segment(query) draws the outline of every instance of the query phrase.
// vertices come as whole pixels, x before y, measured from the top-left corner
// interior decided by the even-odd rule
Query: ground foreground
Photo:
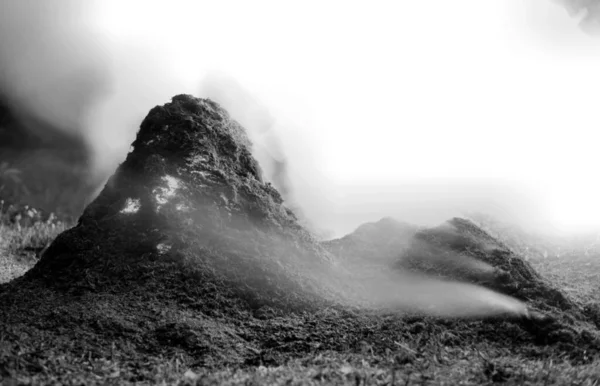
[[[567,344],[547,344],[538,341],[522,324],[506,321],[446,321],[437,319],[328,308],[310,312],[286,313],[267,307],[251,311],[215,291],[211,297],[194,296],[201,290],[187,286],[194,274],[173,271],[163,264],[157,264],[116,285],[108,292],[67,293],[38,287],[35,283],[20,287],[18,278],[10,287],[19,287],[11,298],[12,304],[3,303],[0,358],[1,377],[6,384],[43,384],[58,382],[64,384],[149,383],[188,384],[367,384],[486,384],[498,382],[509,384],[596,384],[600,378],[598,353],[577,350]],[[569,268],[587,275],[592,270],[600,271],[600,260],[590,259]],[[544,274],[560,275],[562,262],[546,263]],[[594,283],[578,282],[584,288]]]
[[[143,123],[131,153],[97,199],[87,207],[76,225],[60,234],[47,249],[44,244],[54,237],[49,224],[37,226],[43,237],[22,237],[22,230],[3,226],[0,259],[6,266],[18,260],[22,266],[35,265],[26,274],[0,286],[0,381],[6,384],[381,384],[571,384],[592,385],[600,383],[600,316],[593,272],[600,272],[599,259],[575,260],[566,277],[564,260],[530,264],[468,220],[454,219],[437,228],[417,230],[388,219],[362,227],[355,233],[337,241],[321,243],[302,227],[274,188],[262,180],[260,169],[250,154],[243,130],[214,102],[177,95],[170,104],[153,109]],[[413,269],[440,277],[461,278],[518,298],[544,317],[529,318],[513,315],[474,320],[422,316],[387,307],[369,307],[369,301],[378,300],[363,293],[381,271]],[[571,278],[581,278],[569,284],[582,289],[576,293],[561,288]],[[397,293],[405,300],[416,296],[407,286],[407,293]],[[23,251],[36,252],[24,260]]]

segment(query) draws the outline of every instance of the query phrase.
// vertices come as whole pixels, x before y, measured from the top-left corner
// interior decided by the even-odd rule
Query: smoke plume
[[[493,316],[516,317],[525,317],[528,312],[527,307],[523,302],[511,297],[477,285],[454,281],[448,281],[410,274],[382,272],[370,278],[364,278],[359,272],[354,272],[355,278],[354,285],[363,291],[352,300],[361,299],[366,306],[381,310],[421,314],[439,317],[446,317],[475,318]]]
[[[125,155],[145,114],[154,106],[163,103],[175,94],[200,92],[200,97],[211,97],[224,105],[237,120],[249,129],[250,137],[256,145],[254,153],[265,170],[266,175],[292,204],[299,199],[296,195],[301,184],[293,185],[289,172],[291,162],[277,133],[278,120],[239,84],[218,74],[209,76],[202,84],[181,78],[179,71],[184,62],[186,69],[194,67],[199,81],[207,73],[208,61],[242,45],[231,46],[236,39],[250,45],[240,30],[233,40],[212,43],[236,23],[227,24],[223,16],[221,30],[190,28],[189,25],[202,25],[214,19],[209,12],[186,19],[185,7],[191,3],[177,3],[178,10],[168,24],[182,28],[171,31],[161,27],[161,20],[156,18],[152,29],[158,35],[169,35],[173,46],[133,34],[126,37],[113,36],[98,28],[95,17],[96,6],[102,2],[86,2],[75,0],[3,0],[0,13],[0,87],[3,94],[22,110],[68,132],[84,135],[93,152],[93,172],[107,178]],[[482,288],[460,283],[449,283],[414,277],[387,277],[380,273],[371,278],[360,276],[345,276],[349,283],[364,289],[363,296],[383,307],[422,308],[432,304],[437,307],[429,313],[444,315],[480,315],[510,310],[518,314],[524,312],[524,305],[515,300]],[[598,20],[598,2],[573,1],[568,3],[575,12],[585,11],[584,21]],[[138,7],[137,20],[128,20],[128,24],[134,31],[148,10],[145,2],[123,2],[123,7]],[[249,49],[236,61],[261,56]],[[352,91],[353,83],[344,78],[340,86]],[[327,52],[320,52],[319,61],[327,68]],[[375,61],[388,62],[373,52],[367,52]],[[342,68],[329,69],[334,82],[338,70],[343,74]],[[196,39],[185,39],[184,34],[198,34]],[[333,36],[331,47],[337,48],[337,36]],[[277,33],[276,28],[265,33],[267,37]],[[188,51],[201,52],[196,56],[187,56]],[[355,26],[355,21],[344,19],[345,23]],[[425,93],[428,99],[431,91],[424,85]],[[301,40],[293,40],[294,44],[301,46]],[[355,50],[339,45],[353,54]],[[181,17],[187,22],[174,23]],[[304,190],[314,190],[307,183]],[[170,7],[169,2],[163,2],[163,7]],[[161,9],[153,3],[153,11]],[[365,156],[357,152],[357,160]],[[269,52],[278,49],[269,45]],[[387,102],[396,109],[396,102]],[[353,74],[347,78],[361,78]]]
[[[87,127],[87,115],[93,104],[106,94],[110,87],[111,80],[102,46],[88,27],[90,17],[87,6],[80,2],[74,0],[38,2],[34,0],[2,1],[2,12],[0,12],[0,87],[5,97],[25,111],[68,132],[77,133],[84,131]]]
[[[585,31],[592,34],[596,34],[600,33],[600,1],[596,0],[554,0],[564,6],[572,17],[579,18],[581,28]]]

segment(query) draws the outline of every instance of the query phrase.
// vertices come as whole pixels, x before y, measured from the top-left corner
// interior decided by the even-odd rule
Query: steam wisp
[[[404,273],[400,273],[393,275],[382,275],[362,282],[360,285],[366,298],[373,308],[404,313],[415,313],[439,317],[462,318],[475,318],[500,316],[509,317],[525,317],[528,313],[527,307],[523,302],[511,297],[474,284],[440,280]]]
[[[553,0],[564,6],[572,17],[579,18],[581,28],[585,31],[592,34],[599,34],[600,30],[600,1],[596,0]]]
[[[407,270],[390,269],[386,266],[369,264],[367,255],[364,263],[356,264],[350,263],[341,258],[342,263],[337,266],[330,278],[320,277],[321,280],[334,286],[338,293],[342,293],[345,301],[354,305],[378,310],[411,314],[411,313],[438,317],[461,318],[501,317],[520,318],[529,316],[526,304],[514,298],[475,284],[421,274]],[[487,279],[497,269],[479,260],[468,259],[458,255],[449,263],[455,265],[460,258],[460,266],[454,267],[459,270],[466,267],[480,275],[482,279]],[[320,276],[318,272],[314,271],[308,275]]]

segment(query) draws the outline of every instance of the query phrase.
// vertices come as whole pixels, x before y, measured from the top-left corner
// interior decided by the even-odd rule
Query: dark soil
[[[320,244],[297,220],[276,191],[263,177],[243,129],[212,101],[179,94],[167,105],[155,107],[143,122],[131,152],[99,196],[84,212],[76,226],[59,235],[28,274],[0,287],[0,381],[39,384],[58,382],[67,384],[144,383],[297,383],[390,384],[399,380],[429,384],[477,384],[499,382],[543,383],[537,374],[542,371],[549,383],[561,381],[573,372],[573,379],[594,380],[589,370],[598,364],[600,343],[594,317],[535,272],[532,267],[469,221],[454,219],[439,228],[421,230],[386,219],[374,226],[383,229],[356,237]],[[527,301],[533,311],[529,318],[463,320],[388,313],[349,306],[343,300],[346,287],[335,281],[335,267],[359,260],[362,253],[381,256],[377,264],[389,264],[390,269],[427,269],[414,262],[421,260],[436,268],[428,274],[449,274],[467,279],[460,264],[444,264],[439,255],[484,261],[495,268],[493,280],[483,284]],[[559,374],[539,366],[548,361],[569,369]],[[354,252],[352,258],[343,259],[349,250]]]

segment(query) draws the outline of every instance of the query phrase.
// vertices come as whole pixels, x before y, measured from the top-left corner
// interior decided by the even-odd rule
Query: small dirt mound
[[[325,247],[343,261],[369,269],[375,266],[407,272],[447,281],[461,281],[483,286],[524,301],[530,309],[529,314],[522,319],[522,327],[531,333],[538,342],[588,346],[590,342],[597,344],[598,340],[593,313],[579,306],[535,271],[528,262],[469,220],[456,217],[437,227],[420,229],[389,218],[385,218],[377,222],[362,225],[353,233],[340,239],[324,242]]]
[[[593,320],[573,301],[534,270],[530,264],[472,222],[461,218],[455,218],[438,227],[419,231],[415,235],[408,248],[399,258],[395,265],[398,268],[407,269],[454,280],[463,280],[478,284],[511,296],[526,302],[531,311],[528,318],[523,319],[523,326],[534,335],[538,341],[549,343],[561,342],[565,344],[586,346],[591,342],[598,342],[597,332],[593,327]]]
[[[76,227],[60,235],[29,274],[28,278],[43,278],[54,287],[69,289],[78,288],[98,291],[129,272],[157,262],[171,262],[179,269],[214,279],[243,296],[255,309],[268,304],[294,308],[317,300],[316,283],[305,279],[298,273],[306,266],[320,266],[322,271],[326,271],[331,259],[330,255],[318,245],[311,234],[299,225],[293,212],[282,205],[282,198],[269,182],[263,182],[260,167],[250,154],[250,144],[242,127],[214,102],[180,94],[166,105],[154,108],[143,122],[132,150],[96,200],[85,210]],[[206,285],[203,279],[198,285]]]
[[[453,279],[459,279],[475,282],[526,301],[533,305],[550,311],[556,308],[562,311],[572,311],[576,309],[575,304],[538,274],[530,264],[469,220],[455,218],[437,227],[417,232],[408,249],[397,261],[396,266],[422,271]]]

